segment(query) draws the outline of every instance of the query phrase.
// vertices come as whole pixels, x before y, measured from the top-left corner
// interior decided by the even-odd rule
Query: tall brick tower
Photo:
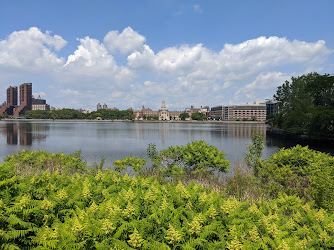
[[[14,116],[20,116],[24,114],[27,110],[31,110],[32,108],[32,83],[25,83],[21,85],[20,86],[20,106],[15,109],[14,112]]]
[[[7,88],[7,101],[5,105],[0,106],[0,114],[14,115],[13,114],[14,110],[17,106],[18,102],[18,98],[17,87],[13,87],[11,86]]]
[[[10,87],[7,88],[7,105],[12,106],[17,106],[18,104],[18,94],[16,85],[15,87],[10,86]]]
[[[20,86],[20,107],[22,106],[26,106],[31,108],[32,102],[32,83],[25,83],[21,85]]]

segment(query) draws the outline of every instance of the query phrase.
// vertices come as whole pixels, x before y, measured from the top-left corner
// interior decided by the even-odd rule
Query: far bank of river
[[[11,121],[9,122],[18,121],[30,122],[35,121],[45,121],[66,122],[118,122],[149,123],[184,123],[205,124],[265,124],[265,121],[215,121],[211,120],[203,121],[192,120],[188,121],[178,120],[179,121],[173,120],[169,121],[149,120],[101,120],[81,119],[9,119],[5,118],[7,119],[2,119],[2,121]]]

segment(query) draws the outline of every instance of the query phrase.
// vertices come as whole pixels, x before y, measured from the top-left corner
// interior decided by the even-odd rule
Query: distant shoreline
[[[27,119],[0,119],[0,121],[11,121],[9,122],[16,121],[22,121],[26,122],[29,121],[39,121],[60,122],[123,122],[144,123],[183,123],[202,124],[265,124],[265,121],[198,121],[194,120],[190,121],[156,121],[128,120],[98,120],[78,119]]]

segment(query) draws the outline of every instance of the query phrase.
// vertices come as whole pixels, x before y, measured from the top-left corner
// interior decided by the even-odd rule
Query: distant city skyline
[[[257,100],[271,99],[277,88],[292,77],[313,72],[334,74],[334,31],[332,33],[334,1],[327,0],[313,1],[306,0],[254,1],[229,2],[225,1],[178,1],[174,0],[112,1],[26,1],[2,1],[0,12],[0,100],[6,100],[6,90],[8,86],[18,86],[25,82],[32,82],[38,91],[32,93],[47,100],[50,105],[60,108],[95,108],[98,102],[121,109],[147,107],[158,110],[162,99],[166,101],[167,108],[171,110],[180,110],[191,105],[199,107],[206,105],[211,106],[237,104],[243,104]]]

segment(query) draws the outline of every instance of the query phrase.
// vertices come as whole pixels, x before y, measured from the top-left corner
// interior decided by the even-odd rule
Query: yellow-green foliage
[[[147,161],[145,159],[137,157],[126,157],[126,158],[119,160],[115,160],[113,163],[114,166],[116,171],[120,172],[126,169],[126,167],[130,167],[132,168],[134,172],[140,172],[145,165]]]
[[[17,175],[11,161],[0,166],[0,246],[5,249],[26,249],[30,248],[51,249],[220,249],[287,249],[334,248],[334,216],[332,211],[314,208],[312,203],[306,203],[296,196],[281,195],[270,201],[261,200],[255,203],[241,202],[234,198],[229,198],[193,183],[188,185],[169,183],[162,184],[152,177],[133,177],[108,170],[69,175],[65,173],[44,171],[33,174],[26,174],[22,177]]]
[[[230,166],[229,161],[225,159],[225,154],[213,146],[208,144],[204,141],[194,141],[184,146],[172,146],[157,153],[155,144],[150,144],[147,149],[148,157],[151,159],[153,168],[156,170],[158,175],[171,178],[177,178],[185,175],[186,174],[196,176],[207,176],[212,175],[214,171],[226,173]]]
[[[80,155],[81,152],[79,151],[72,154],[56,153],[50,153],[43,151],[37,151],[23,150],[11,156],[7,156],[4,160],[7,164],[13,168],[17,174],[22,176],[34,173],[38,173],[43,170],[47,170],[51,173],[58,170],[60,174],[66,172],[70,174],[75,173],[83,173],[87,170],[86,163],[82,159]]]
[[[284,192],[291,195],[295,194],[299,196],[314,201],[317,206],[327,209],[334,210],[334,158],[328,154],[323,153],[298,145],[289,149],[280,149],[280,151],[270,156],[267,161],[263,164],[259,174],[261,180],[265,185],[263,186],[268,186],[272,195],[276,195],[280,192]]]

